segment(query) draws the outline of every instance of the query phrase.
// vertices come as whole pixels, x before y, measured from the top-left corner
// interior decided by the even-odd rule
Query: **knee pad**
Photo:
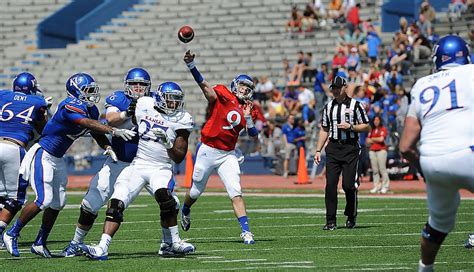
[[[3,208],[7,210],[13,215],[14,215],[20,210],[21,210],[22,205],[23,204],[18,201],[14,199],[6,199],[3,204],[4,206]]]
[[[441,245],[446,237],[447,235],[447,233],[445,233],[438,231],[434,229],[427,223],[426,223],[422,231],[422,237],[436,244]]]
[[[124,203],[120,200],[116,199],[111,199],[107,210],[106,211],[106,221],[110,221],[113,222],[118,223],[120,224],[123,220]]]
[[[94,222],[98,215],[91,212],[86,209],[82,206],[81,205],[80,211],[80,215],[78,221],[78,223],[82,225],[89,226],[93,225]]]
[[[160,214],[162,217],[165,216],[172,215],[176,213],[176,207],[177,203],[170,191],[166,188],[161,188],[154,192],[155,198],[160,207]]]

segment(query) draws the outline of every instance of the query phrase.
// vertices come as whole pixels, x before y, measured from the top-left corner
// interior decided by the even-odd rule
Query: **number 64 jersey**
[[[164,130],[172,143],[176,138],[176,131],[181,129],[185,130],[192,131],[194,124],[192,117],[188,112],[178,112],[176,115],[170,116],[156,110],[154,100],[152,97],[142,97],[137,102],[135,116],[138,125],[139,141],[137,154],[132,164],[139,163],[142,165],[149,165],[153,166],[160,165],[164,165],[170,168],[172,167],[172,161],[169,157],[166,149],[164,146],[154,134],[151,130],[156,128],[160,128]]]
[[[474,103],[474,64],[469,64],[441,71],[436,73],[419,79],[411,91],[411,104],[409,108],[408,115],[418,119],[422,127],[420,138],[420,155],[425,156],[437,156],[465,149],[469,147],[474,148],[474,125],[473,121],[474,113],[473,109]]]

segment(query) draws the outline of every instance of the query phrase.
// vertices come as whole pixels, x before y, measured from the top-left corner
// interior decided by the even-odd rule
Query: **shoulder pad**
[[[191,115],[188,112],[184,112],[184,114],[177,123],[179,124],[177,130],[181,129],[185,129],[189,131],[191,131],[194,127],[195,124],[193,119]]]
[[[230,90],[224,85],[220,84],[216,85],[213,88],[217,95],[218,99],[222,99],[222,98],[226,100],[232,99],[234,96]]]
[[[105,106],[106,108],[112,106],[116,107],[123,111],[124,110],[126,110],[130,102],[129,98],[127,97],[123,91],[115,91],[114,93],[106,98]]]

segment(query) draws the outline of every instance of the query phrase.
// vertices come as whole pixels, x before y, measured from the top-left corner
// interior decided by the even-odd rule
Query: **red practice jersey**
[[[202,130],[201,142],[211,147],[226,151],[234,150],[239,136],[242,130],[246,128],[246,121],[244,117],[243,111],[236,96],[224,85],[217,85],[213,88],[216,93],[217,98],[214,102],[209,104],[209,116]],[[256,112],[252,112],[253,119],[255,119]]]

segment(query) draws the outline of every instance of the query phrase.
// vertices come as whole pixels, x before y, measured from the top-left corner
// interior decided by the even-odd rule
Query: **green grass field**
[[[321,230],[324,223],[324,199],[320,197],[275,197],[247,196],[246,201],[252,230],[256,239],[256,245],[244,245],[239,237],[240,228],[234,216],[227,196],[203,196],[193,208],[193,222],[189,232],[181,232],[181,237],[197,245],[197,253],[181,258],[160,258],[157,254],[161,232],[159,225],[159,207],[149,195],[141,195],[125,213],[125,221],[116,235],[109,250],[109,261],[101,262],[91,261],[84,257],[61,259],[43,259],[29,253],[29,248],[39,228],[40,215],[24,229],[20,240],[21,258],[13,258],[4,250],[0,252],[0,270],[5,271],[55,271],[128,270],[141,271],[174,270],[287,270],[305,269],[325,271],[342,270],[370,270],[374,271],[389,270],[416,270],[419,257],[419,243],[420,231],[427,218],[426,204],[424,200],[412,199],[360,199],[358,226],[354,231],[343,228],[345,218],[341,215],[339,219],[339,229],[330,232]],[[446,239],[439,255],[436,267],[438,271],[455,270],[474,271],[474,251],[466,250],[462,245],[469,232],[474,230],[472,218],[474,201],[463,200],[458,213],[458,220],[454,232]],[[69,196],[67,207],[60,215],[50,237],[49,248],[56,252],[65,247],[72,237],[79,211],[77,207],[82,196]],[[97,223],[86,239],[88,243],[97,243],[101,233],[105,210],[101,210]],[[344,202],[340,197],[340,209]]]

